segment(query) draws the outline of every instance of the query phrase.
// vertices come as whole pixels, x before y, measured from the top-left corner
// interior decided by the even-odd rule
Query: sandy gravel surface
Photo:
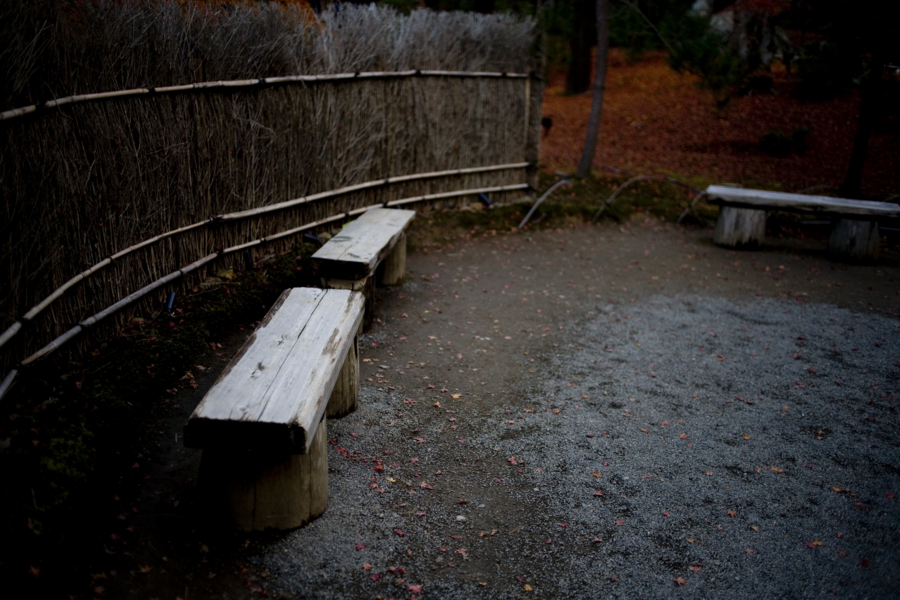
[[[377,328],[363,339],[361,408],[357,413],[329,424],[331,505],[323,518],[268,545],[258,545],[250,562],[268,573],[268,593],[299,598],[377,597],[418,598],[639,597],[895,597],[900,584],[900,447],[896,406],[900,388],[900,279],[894,255],[875,266],[851,267],[827,261],[821,247],[789,245],[757,252],[736,253],[711,246],[707,233],[666,227],[649,220],[630,225],[468,238],[410,254],[408,285],[383,292]]]
[[[667,597],[702,598],[813,597],[894,598],[900,585],[900,427],[896,410],[900,387],[900,256],[890,250],[876,266],[849,266],[827,260],[823,243],[781,242],[756,252],[735,252],[712,246],[709,232],[676,227],[649,220],[528,233],[469,232],[437,245],[434,232],[416,224],[405,286],[380,291],[376,328],[361,340],[361,409],[345,418],[328,422],[330,503],[324,517],[299,530],[280,534],[247,535],[202,529],[195,480],[201,452],[184,449],[176,435],[193,407],[246,337],[248,327],[223,341],[221,355],[198,376],[199,390],[179,393],[180,413],[161,436],[162,458],[149,474],[135,513],[135,538],[116,575],[104,566],[106,597],[163,598],[498,598]]]

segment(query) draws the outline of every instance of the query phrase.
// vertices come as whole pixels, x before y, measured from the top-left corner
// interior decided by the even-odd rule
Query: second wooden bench
[[[374,289],[376,283],[389,286],[402,284],[405,279],[406,251],[406,230],[415,216],[415,211],[410,210],[375,208],[367,211],[348,225],[313,254],[312,259],[318,270],[325,288],[348,289],[362,292],[366,298],[366,308],[363,328],[368,330],[374,317]]]

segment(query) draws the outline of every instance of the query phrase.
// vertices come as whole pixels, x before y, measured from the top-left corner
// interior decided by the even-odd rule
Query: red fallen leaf
[[[692,565],[688,567],[690,571],[695,572],[700,572],[702,569],[702,567],[698,565]]]
[[[415,584],[406,584],[407,589],[412,593],[421,593],[423,585],[421,584],[413,585]]]
[[[619,526],[623,526],[624,522],[624,519],[617,519],[616,521],[616,525]]]
[[[401,575],[405,574],[405,569],[401,567],[394,567],[392,566],[388,568],[388,571],[395,574]]]
[[[443,393],[449,392],[449,389],[446,388],[442,388],[440,391]]]
[[[560,522],[559,527],[564,528],[568,528],[568,527],[567,523],[561,523]]]
[[[451,539],[457,540],[461,539],[461,536],[457,535],[450,535]]]
[[[893,499],[895,495],[894,494],[893,492],[887,492],[886,491],[885,496],[887,499]]]
[[[355,550],[360,551],[364,549],[365,549],[365,545],[361,543],[356,543],[355,546]]]
[[[587,436],[585,437],[592,438],[594,437],[594,434],[587,434]]]
[[[736,516],[736,512],[733,510],[728,510],[727,513],[728,516],[733,518],[734,517]]]
[[[518,463],[515,456],[515,454],[507,459],[507,463],[508,461],[511,465],[515,465],[518,464]]]
[[[415,440],[416,441],[420,443],[424,443],[424,438],[423,438],[417,437],[419,438],[414,438]]]
[[[688,439],[689,437],[687,434],[683,433],[682,432],[679,436],[680,439]]]
[[[427,384],[427,389],[435,389],[435,386],[430,384],[428,386]]]
[[[544,542],[546,544],[551,544],[552,542],[552,540],[548,538],[549,539],[545,539]]]
[[[404,403],[411,404],[416,404],[416,401],[410,398],[406,398],[404,401]]]
[[[374,471],[379,472],[383,472],[385,468],[384,465],[375,465],[373,468]]]
[[[446,548],[444,546],[440,546],[439,548],[439,552],[444,553],[446,552]]]
[[[668,426],[670,423],[667,421],[662,421],[660,425],[663,426]]]
[[[369,563],[365,563],[361,566],[364,571],[368,571],[372,569],[374,567]]]
[[[870,562],[868,559],[864,558],[860,561],[860,566],[866,568],[870,566]]]
[[[813,368],[809,368],[808,370],[811,374],[815,374],[818,372]]]
[[[406,534],[405,533],[403,530],[399,529],[394,529],[393,531],[397,536],[402,537]]]
[[[592,541],[594,543],[602,543],[603,540],[600,538],[595,537]]]
[[[355,433],[350,433],[349,436],[355,438],[359,436]]]
[[[679,577],[674,580],[677,586],[683,586],[686,584],[686,580],[683,578]]]
[[[417,517],[421,517],[425,516],[426,513],[424,512],[417,512],[416,515]]]
[[[431,490],[435,489],[424,481],[420,483],[420,488]]]
[[[469,501],[466,499],[460,499],[459,501],[458,499],[458,504],[467,504]]]
[[[843,550],[839,550],[838,553],[840,557],[845,558],[848,554],[848,552]]]
[[[377,582],[381,580],[382,573],[377,573],[371,576],[370,575],[370,579],[374,582]]]
[[[669,513],[670,512],[664,511],[662,513],[663,516],[668,517],[670,516]]]
[[[793,356],[794,359],[797,360],[801,359],[802,358],[801,354],[797,353],[796,352]]]
[[[641,431],[645,433],[645,434],[649,434],[649,430],[645,428],[641,428]]]
[[[866,508],[866,506],[861,502],[854,502],[853,504],[857,509],[861,510],[865,510]]]
[[[460,548],[456,550],[455,549],[455,553],[465,556],[468,552],[466,548]]]
[[[418,463],[419,461],[420,460],[416,457],[414,457],[410,459],[411,464],[412,463]]]

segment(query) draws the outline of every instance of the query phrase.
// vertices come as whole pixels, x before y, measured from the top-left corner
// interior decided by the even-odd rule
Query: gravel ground
[[[329,423],[330,505],[325,515],[310,525],[253,548],[252,563],[266,575],[267,594],[298,598],[387,597],[405,598],[652,597],[896,597],[900,584],[900,506],[900,419],[895,411],[900,388],[900,331],[897,256],[889,255],[876,266],[850,267],[826,261],[820,247],[795,244],[740,254],[710,246],[707,232],[690,232],[647,221],[623,227],[580,227],[537,234],[470,236],[409,256],[409,284],[383,293],[377,328],[361,341],[363,385],[359,412]]]
[[[150,464],[138,497],[122,500],[135,508],[125,553],[97,556],[91,584],[115,598],[414,598],[709,597],[713,598],[806,597],[895,598],[900,587],[900,454],[896,408],[900,387],[900,253],[890,248],[876,265],[850,266],[826,260],[823,241],[776,241],[760,251],[736,252],[714,247],[709,233],[639,219],[629,224],[573,227],[532,233],[454,232],[452,243],[434,241],[450,233],[415,224],[406,285],[380,291],[376,327],[361,340],[361,398],[358,412],[329,423],[329,507],[323,517],[296,531],[248,536],[199,526],[204,509],[194,483],[201,452],[183,448],[178,435],[192,409],[245,339],[249,326],[220,341],[222,354],[198,371],[198,389],[179,392],[169,427],[161,426],[157,459]]]

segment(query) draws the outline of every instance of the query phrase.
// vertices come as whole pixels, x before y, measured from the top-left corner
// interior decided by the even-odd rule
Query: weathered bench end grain
[[[327,502],[326,416],[339,416],[355,410],[358,400],[358,363],[357,332],[363,316],[364,296],[352,291],[299,288],[285,291],[192,414],[185,428],[185,446],[204,449],[199,479],[211,511],[241,530],[283,529],[297,527],[321,515]]]

